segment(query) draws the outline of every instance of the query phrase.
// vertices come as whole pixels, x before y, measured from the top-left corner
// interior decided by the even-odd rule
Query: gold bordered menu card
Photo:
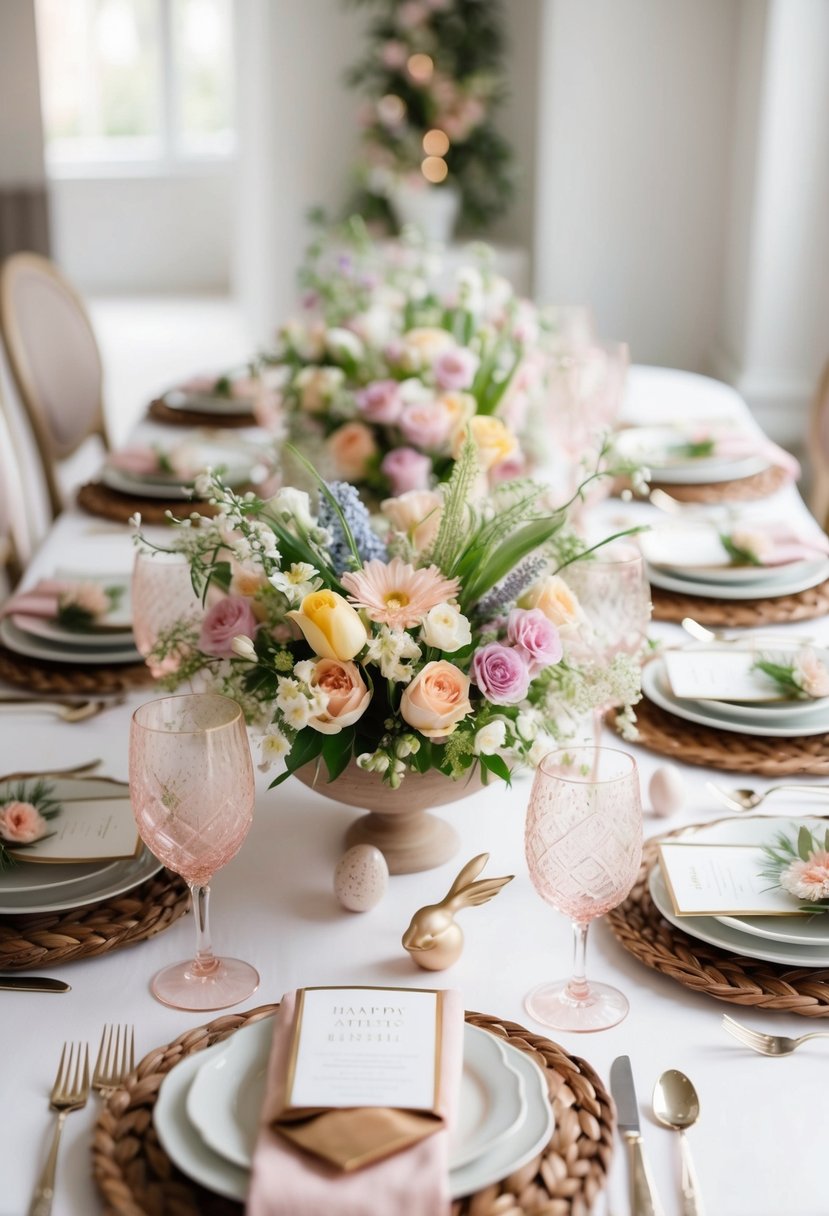
[[[108,862],[133,858],[141,851],[141,842],[128,797],[104,798],[89,798],[59,802],[59,812],[48,820],[48,833],[31,845],[16,850],[11,842],[6,842],[6,849],[16,860],[29,863],[80,863]]]
[[[663,842],[659,847],[660,865],[676,916],[762,916],[809,915],[800,910],[791,896],[773,884],[763,872],[769,862],[761,846],[746,845]]]
[[[348,1172],[402,1150],[439,1130],[444,1125],[440,1108],[441,1047],[444,992],[435,990],[319,987],[299,990],[282,1109],[271,1113],[271,1127],[297,1145]]]
[[[752,669],[760,653],[756,650],[743,650],[725,647],[708,649],[692,647],[684,650],[666,651],[664,657],[665,668],[673,694],[679,699],[701,699],[734,702],[779,702],[787,699],[777,684],[761,671]]]

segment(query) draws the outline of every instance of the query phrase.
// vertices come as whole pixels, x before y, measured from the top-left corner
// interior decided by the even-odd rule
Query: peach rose
[[[471,710],[469,698],[470,679],[455,665],[445,660],[429,662],[404,690],[401,699],[400,713],[406,722],[426,737],[438,741],[453,733],[457,725]]]
[[[335,734],[354,723],[363,715],[369,704],[371,695],[357,665],[352,662],[323,658],[316,662],[311,684],[328,695],[326,711],[310,718],[309,725],[323,734]]]
[[[43,837],[48,831],[47,822],[34,805],[19,801],[11,801],[0,809],[0,838],[9,843],[30,844]]]
[[[371,428],[358,421],[352,421],[346,423],[331,434],[327,442],[328,451],[335,465],[338,475],[350,481],[364,479],[368,472],[371,462],[379,454]]]
[[[431,366],[438,356],[455,347],[455,340],[448,330],[438,327],[416,327],[402,335],[402,365],[410,370],[417,371]]]
[[[412,490],[397,497],[384,500],[381,505],[382,512],[396,531],[407,533],[416,551],[421,552],[429,548],[436,539],[440,524],[443,506],[443,499],[437,492]]]
[[[538,609],[559,629],[576,624],[581,618],[581,610],[576,596],[561,576],[552,575],[531,586],[517,601],[519,607],[527,609]]]

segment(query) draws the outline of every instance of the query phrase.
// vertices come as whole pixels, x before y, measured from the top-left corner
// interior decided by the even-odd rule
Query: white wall
[[[36,42],[33,0],[0,0],[0,183],[7,185],[30,185],[43,182],[44,174]]]
[[[235,201],[231,166],[221,169],[207,168],[202,172],[183,172],[173,175],[52,177],[50,190],[52,231],[55,259],[82,291],[93,294],[184,293],[189,291],[222,292],[228,291]]]
[[[634,360],[703,370],[716,335],[731,149],[733,73],[739,13],[735,0],[544,0],[538,153],[539,188],[536,217],[537,293],[546,301],[592,303],[600,332],[608,337],[628,339]]]

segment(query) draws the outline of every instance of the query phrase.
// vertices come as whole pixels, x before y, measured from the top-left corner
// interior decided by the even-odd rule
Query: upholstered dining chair
[[[98,435],[108,447],[103,411],[101,358],[92,326],[81,299],[54,264],[40,255],[26,252],[11,255],[0,268],[0,328],[14,381],[29,420],[42,465],[52,514],[57,516],[63,505],[58,473],[59,463],[73,454],[89,436]]]
[[[809,495],[809,506],[812,513],[822,528],[826,531],[829,524],[829,361],[823,370],[812,404],[809,432],[809,456],[811,476],[811,485]]]

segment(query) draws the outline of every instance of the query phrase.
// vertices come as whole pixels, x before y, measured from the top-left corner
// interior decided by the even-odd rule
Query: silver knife
[[[62,993],[71,991],[70,985],[63,981],[50,978],[30,976],[0,976],[0,990],[12,990],[36,992]]]
[[[610,1087],[616,1107],[619,1129],[628,1146],[630,1175],[631,1216],[664,1216],[664,1210],[659,1199],[645,1156],[641,1134],[638,1107],[630,1059],[628,1056],[619,1056],[612,1062],[610,1073]]]

